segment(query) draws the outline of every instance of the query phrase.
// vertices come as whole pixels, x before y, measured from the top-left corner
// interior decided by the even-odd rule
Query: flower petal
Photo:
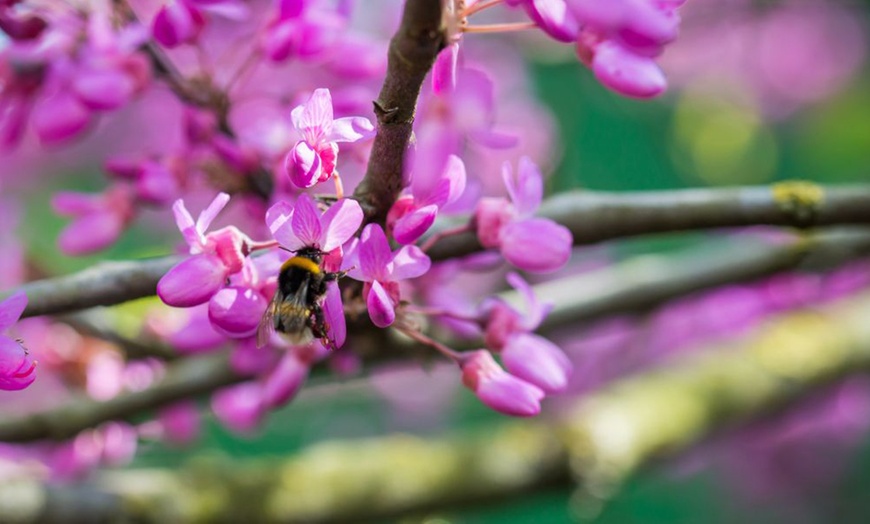
[[[205,243],[205,237],[197,229],[194,221],[191,215],[184,205],[183,199],[177,199],[172,207],[173,212],[177,226],[188,244],[194,252],[198,252]]]
[[[307,194],[301,194],[296,201],[293,216],[291,221],[294,234],[305,246],[312,246],[320,248],[321,231],[320,214],[318,209],[312,198]]]
[[[539,326],[553,308],[553,303],[542,303],[538,301],[533,289],[518,273],[510,272],[506,278],[508,282],[524,299],[526,303],[526,314],[522,326],[527,331],[533,331]]]
[[[393,254],[384,232],[378,224],[369,224],[363,229],[358,246],[358,253],[360,268],[360,273],[365,276],[365,280],[374,280],[379,279],[388,280],[389,275],[387,266],[392,260]]]
[[[62,92],[41,100],[35,104],[32,115],[32,121],[37,135],[42,143],[56,143],[64,141],[74,136],[83,130],[90,121],[91,113],[71,92]]]
[[[520,159],[518,167],[518,178],[514,180],[511,167],[508,163],[504,164],[502,172],[503,179],[511,199],[520,216],[531,216],[540,206],[543,194],[543,177],[535,164],[529,158],[524,156]]]
[[[78,97],[90,110],[110,110],[119,108],[129,100],[136,87],[132,79],[121,70],[106,68],[80,71],[73,80],[72,87]]]
[[[89,254],[103,249],[113,244],[124,231],[125,223],[123,219],[112,211],[108,210],[85,215],[74,220],[63,229],[58,238],[58,246],[63,253],[75,256]]]
[[[305,104],[296,108],[290,113],[294,125],[312,145],[316,145],[331,132],[333,121],[333,108],[331,95],[329,89],[321,88],[315,90]]]
[[[362,223],[364,214],[358,202],[353,199],[343,198],[332,205],[323,215],[320,220],[322,228],[321,241],[321,249],[325,252],[329,252],[342,245],[354,235]]]
[[[285,201],[279,201],[270,208],[266,214],[266,222],[274,239],[285,248],[291,251],[297,251],[305,244],[297,237],[292,228],[293,205]]]
[[[326,296],[323,303],[324,314],[328,329],[327,335],[334,344],[336,349],[341,348],[344,344],[346,340],[347,328],[340,289],[337,282],[328,283]]]
[[[393,303],[389,295],[379,282],[376,279],[372,284],[366,300],[368,312],[373,323],[378,327],[383,328],[387,327],[393,323],[396,317]]]
[[[506,372],[497,364],[488,351],[479,350],[464,355],[465,359],[461,365],[463,373],[462,378],[465,385],[474,392],[485,405],[499,412],[513,416],[521,416],[525,417],[537,415],[540,411],[540,401],[546,395],[540,388]]]
[[[20,343],[8,337],[0,336],[0,390],[18,390],[23,389],[28,386],[35,380],[36,376],[35,370],[36,364]]]
[[[429,271],[431,265],[431,261],[427,255],[417,246],[410,245],[403,247],[397,251],[393,259],[393,265],[391,274],[392,280],[401,280],[419,277]]]
[[[434,222],[438,212],[438,206],[433,204],[415,210],[410,213],[406,214],[394,222],[393,227],[393,237],[395,241],[401,244],[411,244],[417,240],[431,227]]]
[[[212,397],[211,406],[214,413],[220,422],[228,428],[234,431],[245,433],[253,431],[259,424],[265,412],[265,407],[263,403],[263,389],[261,385],[255,382],[248,382],[218,390]]]
[[[260,293],[250,288],[232,286],[220,289],[210,298],[208,311],[210,320],[218,332],[232,338],[244,338],[252,336],[257,332],[258,326],[267,306],[267,302]]]
[[[18,291],[8,297],[0,303],[0,332],[9,328],[18,321],[26,307],[28,300],[26,294],[22,291]]]
[[[453,92],[456,88],[457,74],[457,67],[459,47],[459,43],[453,43],[440,51],[432,68],[432,89],[434,94],[439,95]]]
[[[294,351],[288,351],[271,372],[263,385],[262,396],[264,405],[269,408],[281,407],[289,402],[301,388],[308,376],[309,368],[308,364],[302,361]]]
[[[204,233],[209,227],[218,214],[220,213],[230,200],[230,195],[226,193],[220,192],[214,199],[205,210],[200,213],[196,222],[196,228],[200,233]]]
[[[535,334],[522,333],[509,338],[506,345],[501,352],[502,361],[509,372],[517,377],[537,386],[548,393],[557,393],[563,391],[567,388],[569,379],[573,370],[573,366],[565,353],[557,346],[548,340]]]
[[[368,118],[358,117],[345,117],[336,119],[333,123],[331,132],[326,139],[333,142],[354,142],[374,136],[375,128]]]
[[[652,58],[641,56],[612,41],[604,41],[596,47],[592,63],[592,68],[596,77],[602,84],[623,95],[638,98],[650,98],[660,94],[667,88],[667,82],[660,68]]]
[[[548,219],[533,218],[524,220],[512,222],[503,229],[501,237],[501,252],[512,265],[530,272],[545,272],[554,271],[564,266],[570,258],[573,241],[570,231],[566,228]]]
[[[287,155],[284,162],[284,168],[292,183],[299,188],[307,188],[316,185],[320,180],[323,168],[323,163],[321,158],[317,151],[306,141],[299,141]]]
[[[161,300],[168,305],[176,307],[190,307],[205,303],[224,285],[227,274],[225,266],[217,256],[202,254],[193,256],[181,262],[168,271],[159,281],[157,287],[157,293]]]

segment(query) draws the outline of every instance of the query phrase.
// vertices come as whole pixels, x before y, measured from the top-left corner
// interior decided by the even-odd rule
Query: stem
[[[227,83],[225,87],[225,92],[229,93],[242,76],[249,71],[255,66],[259,64],[259,56],[258,48],[254,47],[243,62]]]
[[[448,237],[473,231],[471,221],[463,225],[437,232],[425,241],[420,247],[422,251],[427,252],[436,244],[441,240]]]
[[[456,351],[437,341],[425,335],[420,331],[404,326],[395,326],[398,330],[414,340],[420,343],[430,347],[436,350],[449,359],[455,362],[460,362],[462,357],[461,353]]]
[[[343,183],[338,171],[336,170],[333,174],[333,179],[335,187],[336,193],[336,200],[341,200],[344,196],[344,192]]]
[[[258,250],[262,250],[274,248],[279,246],[279,243],[275,240],[268,240],[270,241],[253,242],[247,246],[248,253],[250,253]]]
[[[470,6],[461,12],[459,16],[462,19],[466,18],[476,13],[487,9],[502,3],[502,0],[485,0],[476,3]]]
[[[464,26],[461,31],[468,33],[491,33],[512,32],[523,31],[537,28],[537,25],[533,22],[521,22],[519,23],[511,23],[495,24],[479,26]]]

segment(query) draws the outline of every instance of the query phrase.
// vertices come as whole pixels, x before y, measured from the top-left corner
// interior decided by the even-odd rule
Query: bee
[[[347,272],[325,272],[321,266],[323,254],[319,249],[312,247],[304,247],[282,264],[278,277],[278,287],[259,324],[257,332],[257,347],[263,347],[268,343],[272,331],[283,333],[294,344],[306,343],[314,337],[319,338],[326,347],[335,349],[335,344],[327,335],[328,328],[322,304],[327,292],[327,284],[344,276]]]

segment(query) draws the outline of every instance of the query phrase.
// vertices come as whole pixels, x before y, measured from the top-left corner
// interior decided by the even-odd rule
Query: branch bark
[[[30,282],[19,288],[28,295],[28,305],[22,317],[26,317],[64,313],[99,306],[113,305],[135,299],[155,295],[158,281],[168,270],[184,258],[177,256],[169,256],[161,258],[138,261],[104,262],[80,272],[64,276]]]
[[[613,193],[589,191],[573,191],[546,199],[538,214],[567,226],[573,235],[575,244],[588,244],[620,238],[647,234],[759,225],[786,226],[804,229],[812,227],[851,224],[870,224],[870,185],[824,187],[806,182],[786,182],[769,186]],[[442,238],[428,253],[434,261],[471,254],[482,249],[474,233]]]
[[[365,176],[354,194],[367,214],[367,222],[384,222],[387,213],[403,188],[403,172],[406,154],[410,145],[417,101],[424,79],[439,52],[445,45],[446,36],[442,22],[442,0],[406,0],[400,26],[390,42],[388,57],[388,68],[386,78],[374,107],[378,125]]]
[[[240,519],[265,523],[363,521],[378,521],[405,512],[516,494],[565,480],[570,470],[583,491],[576,500],[594,510],[633,473],[657,459],[679,453],[710,434],[772,412],[848,375],[870,369],[870,295],[866,294],[822,308],[779,316],[741,342],[677,358],[664,367],[621,380],[598,392],[577,399],[564,415],[547,423],[540,421],[508,423],[483,435],[433,439],[396,435],[362,441],[337,441],[317,444],[286,460],[254,463],[224,462],[186,466],[181,470],[130,470],[105,473],[88,500],[103,502],[84,509],[120,512],[113,516],[144,522],[192,522]],[[34,481],[27,488],[41,494],[29,498],[50,501],[61,494],[48,492]],[[30,516],[35,521],[44,505],[33,504]]]

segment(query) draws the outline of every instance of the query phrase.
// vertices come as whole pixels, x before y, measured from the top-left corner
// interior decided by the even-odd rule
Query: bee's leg
[[[342,278],[346,276],[349,270],[343,270],[345,271],[332,272],[323,274],[323,279],[325,282],[329,282],[337,280]]]
[[[316,304],[311,308],[312,312],[312,320],[310,328],[314,336],[320,339],[321,343],[328,349],[335,350],[337,349],[334,342],[328,336],[328,327],[323,309],[319,304]]]

